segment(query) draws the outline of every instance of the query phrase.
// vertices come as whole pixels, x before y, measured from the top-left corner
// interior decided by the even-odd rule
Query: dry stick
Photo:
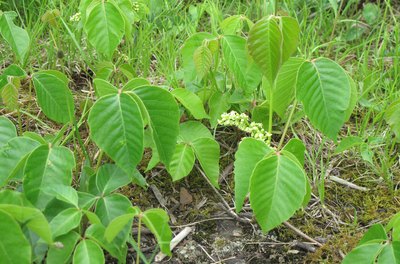
[[[341,184],[357,190],[362,191],[368,191],[369,189],[365,187],[362,187],[348,181],[335,176],[329,176],[329,178],[328,179],[339,184]]]
[[[319,242],[312,238],[307,235],[300,230],[295,227],[286,221],[283,224],[292,230],[298,235],[311,242],[320,247],[324,246]]]
[[[230,211],[230,207],[223,197],[218,191],[212,184],[204,173],[196,163],[196,167],[200,173],[206,180],[220,199],[222,202],[225,208],[224,208],[228,214],[238,221],[244,223],[251,224],[252,221],[250,219],[244,218],[241,217],[231,210]],[[286,221],[282,223],[287,227],[292,230],[298,235],[303,238],[311,242],[320,247],[322,246],[322,244],[314,239],[310,237]]]
[[[185,238],[195,229],[192,227],[185,227],[178,235],[173,238],[170,244],[170,249],[171,251]],[[164,253],[161,252],[157,254],[155,258],[155,261],[158,262],[162,261],[166,256]]]

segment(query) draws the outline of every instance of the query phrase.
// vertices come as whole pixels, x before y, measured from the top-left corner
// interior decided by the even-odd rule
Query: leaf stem
[[[101,164],[102,159],[103,155],[103,153],[104,153],[101,149],[98,158],[97,156],[97,161],[95,171],[97,172]]]
[[[277,146],[278,151],[280,150],[282,146],[287,132],[290,125],[290,122],[292,118],[297,105],[297,99],[295,99],[293,105],[293,106],[290,113],[287,121],[285,125],[284,130],[279,142],[278,147]]]
[[[140,214],[139,216],[138,228],[137,239],[137,248],[138,246],[137,251],[138,251],[136,257],[136,264],[140,264],[140,253],[138,253],[142,251],[140,250],[141,232],[141,222],[142,218]]]
[[[273,90],[272,86],[269,90],[269,117],[268,128],[268,132],[270,135],[267,143],[270,144],[272,135],[272,131],[273,113]]]

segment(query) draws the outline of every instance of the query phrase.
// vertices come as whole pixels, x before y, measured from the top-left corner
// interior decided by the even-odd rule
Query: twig
[[[183,225],[173,226],[170,227],[172,228],[177,228],[188,227],[196,225],[202,223],[211,221],[228,220],[232,220],[232,217],[218,217],[214,218],[210,218],[201,220],[191,223]]]
[[[195,229],[192,227],[185,227],[178,235],[173,238],[170,244],[170,249],[171,251],[185,238]],[[157,254],[155,258],[155,261],[158,262],[162,261],[166,256],[164,253],[161,252]]]
[[[320,247],[324,246],[319,242],[307,235],[300,230],[295,227],[288,222],[286,220],[283,224],[287,227],[293,231],[298,235],[303,238],[313,243],[319,247]]]
[[[204,248],[201,244],[198,244],[198,245],[208,257],[208,258],[214,262],[215,263],[216,262],[214,258],[212,258],[212,257]]]
[[[369,189],[365,187],[362,187],[348,181],[335,176],[329,176],[329,180],[349,187],[360,191],[369,191]]]
[[[209,184],[220,199],[222,203],[223,206],[222,207],[226,212],[240,222],[245,223],[251,223],[251,220],[239,217],[236,213],[231,210],[229,205],[223,197],[210,181],[205,174],[197,164],[196,163],[196,167],[200,173],[205,179]]]

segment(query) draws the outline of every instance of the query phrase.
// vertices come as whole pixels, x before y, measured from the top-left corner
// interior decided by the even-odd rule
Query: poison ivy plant
[[[127,214],[119,216],[112,221],[107,227],[105,231],[105,237],[109,243],[110,242],[113,241],[118,234],[127,226],[130,226],[133,218],[138,218],[138,225],[139,233],[142,226],[142,222],[155,236],[160,247],[162,252],[170,256],[171,257],[170,244],[172,237],[172,233],[168,224],[169,218],[167,214],[163,210],[159,209],[149,209],[143,212],[142,213],[138,207],[132,207]],[[135,242],[139,245],[140,241]]]
[[[101,166],[93,173],[89,173],[87,187],[78,192],[72,185],[73,173],[76,169],[75,158],[70,150],[53,140],[54,144],[49,143],[40,136],[34,133],[26,133],[22,136],[17,136],[13,123],[5,117],[0,117],[0,134],[6,144],[0,146],[1,186],[6,186],[13,180],[13,188],[20,191],[13,191],[6,189],[0,191],[0,214],[3,220],[0,228],[7,239],[1,242],[0,256],[12,263],[29,263],[46,260],[46,263],[67,263],[71,261],[75,263],[104,263],[105,257],[103,250],[107,251],[121,263],[125,263],[129,244],[133,241],[130,237],[131,228],[127,226],[121,228],[111,241],[107,241],[104,236],[107,226],[119,217],[129,213],[132,207],[131,201],[123,195],[115,192],[120,188],[132,183],[146,187],[146,181],[135,168],[130,174],[115,164],[105,164]],[[163,252],[170,254],[169,244],[172,234],[168,226],[168,216],[160,209],[150,209],[143,213],[142,222],[154,233]],[[144,256],[137,246],[137,255]],[[132,100],[130,95],[124,94],[128,99]],[[18,244],[18,251],[14,250],[16,243]],[[171,94],[172,103],[176,104]],[[133,223],[131,218],[127,223]]]
[[[385,227],[381,224],[375,224],[370,227],[353,250],[347,254],[342,263],[344,264],[351,263],[380,263],[384,264],[389,263],[398,263],[400,260],[400,238],[399,234],[400,224],[400,215],[396,213]]]
[[[211,125],[222,113],[212,114],[213,104],[225,112],[232,107],[252,110],[252,118],[264,125],[269,136],[263,136],[259,126],[244,120],[236,120],[234,116],[225,115],[233,120],[225,120],[222,124],[234,125],[252,134],[255,138],[246,138],[239,145],[235,158],[235,201],[237,214],[241,209],[248,194],[250,198],[250,205],[260,226],[266,233],[288,219],[310,199],[311,191],[304,168],[305,145],[298,139],[290,139],[285,146],[285,137],[299,102],[303,106],[305,115],[310,119],[312,125],[328,137],[335,141],[344,122],[348,120],[357,102],[357,89],[354,82],[338,64],[326,58],[320,58],[309,60],[290,56],[296,51],[300,32],[298,22],[291,17],[269,16],[262,19],[250,26],[248,40],[236,36],[222,36],[217,39],[221,42],[223,58],[233,77],[233,83],[237,82],[237,87],[249,87],[250,89],[241,93],[237,88],[233,92],[216,90],[207,102],[210,107]],[[286,124],[277,147],[273,148],[270,144],[275,112]],[[261,77],[252,76],[248,79],[255,82],[251,85],[245,84],[246,78],[251,76],[243,69],[250,66],[253,61],[263,78],[260,86]],[[228,95],[229,99],[225,107],[217,99],[215,104],[210,99],[219,94],[218,99]],[[263,92],[246,99],[245,95],[257,90]],[[205,45],[208,39],[197,42],[197,45]],[[188,158],[183,160],[192,162],[190,154],[185,154]],[[252,108],[244,106],[243,102],[251,103]],[[182,153],[189,152],[185,149],[181,148]],[[267,138],[265,143],[261,138]]]
[[[148,124],[150,133],[155,144],[155,148],[162,162],[168,165],[174,151],[176,139],[179,132],[179,111],[177,103],[171,94],[167,91],[156,86],[140,85],[134,89],[133,84],[127,83],[131,88],[125,88],[126,91],[114,89],[112,85],[104,81],[98,80],[97,85],[98,93],[104,95],[93,106],[90,112],[88,120],[91,133],[90,136],[103,151],[107,154],[123,169],[129,174],[133,173],[143,154],[144,142],[144,127]],[[109,134],[108,127],[114,127],[113,133]]]

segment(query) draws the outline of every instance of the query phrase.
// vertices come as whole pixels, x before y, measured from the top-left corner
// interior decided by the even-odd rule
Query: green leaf
[[[386,224],[385,231],[388,232],[391,230],[392,230],[392,240],[395,241],[400,241],[400,213],[397,213],[392,217],[387,225]]]
[[[23,206],[12,204],[0,204],[0,210],[6,212],[10,215],[17,221],[25,225],[34,232],[45,241],[49,244],[53,242],[52,238],[52,234],[47,220],[40,210],[37,209],[30,206]]]
[[[92,194],[96,195],[103,196],[107,195],[121,187],[122,187],[132,182],[132,178],[125,172],[117,166],[112,164],[105,164],[100,167],[96,175],[91,177],[89,184],[89,190]]]
[[[131,36],[132,34],[132,25],[135,21],[136,14],[135,13],[132,7],[132,1],[130,0],[116,0],[116,6],[119,10],[125,21],[125,32],[126,36]],[[129,39],[125,40],[132,43],[133,39],[127,38]]]
[[[135,207],[133,207],[131,211],[133,212],[131,213],[125,214],[117,217],[113,219],[107,227],[105,231],[104,237],[106,238],[108,242],[112,242],[117,235],[129,224],[129,227],[132,223],[132,220],[135,216],[139,214],[140,212],[139,208]]]
[[[272,149],[266,144],[262,141],[257,140],[252,138],[244,138],[239,144],[237,152],[235,154],[234,170],[235,190],[235,201],[236,211],[238,214],[241,210],[246,197],[249,192],[250,186],[250,180],[252,173],[258,162],[262,160],[265,156],[272,152]]]
[[[359,264],[368,263],[374,263],[374,262],[376,258],[383,246],[379,243],[374,243],[372,244],[366,244],[359,246],[354,249],[348,254],[346,256],[342,262],[342,264],[350,264],[361,263]]]
[[[71,91],[69,90],[68,85],[67,77],[60,72],[50,71],[44,71],[35,73],[32,77],[35,89],[37,96],[38,103],[41,108],[46,116],[52,120],[64,124],[70,122],[74,119],[74,103]]]
[[[95,212],[99,217],[103,225],[106,226],[115,218],[128,212],[126,211],[131,207],[131,203],[129,199],[123,195],[119,194],[112,194],[107,196],[106,196],[99,199],[97,203]]]
[[[32,140],[36,141],[41,144],[47,144],[48,142],[40,135],[34,132],[29,131],[25,131],[22,136],[26,138],[32,139]]]
[[[162,252],[170,257],[172,254],[170,250],[170,244],[172,237],[172,232],[168,224],[169,218],[167,214],[164,210],[160,209],[149,209],[143,213],[142,218],[143,222],[147,227],[155,236]]]
[[[77,208],[79,207],[79,200],[78,193],[73,187],[69,186],[61,185],[57,185],[50,189],[46,190],[49,194],[54,196],[55,197],[59,200],[70,204]]]
[[[228,68],[233,74],[239,86],[238,88],[248,94],[254,91],[260,83],[262,76],[261,72],[256,65],[248,55],[246,48],[246,40],[242,37],[231,35],[227,35],[221,38],[222,51],[225,61]]]
[[[362,143],[360,146],[361,156],[363,160],[369,163],[373,166],[374,166],[373,158],[374,154],[370,147],[367,143]]]
[[[282,51],[282,58],[281,62],[282,64],[289,59],[289,58],[296,50],[298,45],[299,39],[300,30],[299,25],[296,19],[287,16],[283,16],[278,18],[279,22],[279,24],[282,34],[283,40]]]
[[[381,11],[378,5],[377,5],[373,3],[368,3],[364,5],[363,9],[363,13],[362,13],[365,20],[369,25],[372,25],[379,21],[381,15]]]
[[[9,82],[9,83],[5,85],[1,91],[1,94],[2,100],[4,104],[8,110],[13,111],[17,109],[19,104],[18,103],[18,97],[19,93],[18,92],[18,88],[20,84],[18,82],[18,86],[15,85],[14,82]]]
[[[179,127],[180,115],[178,106],[174,98],[167,90],[154,86],[141,86],[133,91],[142,101],[145,106],[149,116],[149,124],[152,132],[152,136],[154,141],[161,161],[165,164],[169,164],[170,161],[174,153],[176,141],[179,133]]]
[[[385,112],[385,119],[387,123],[388,123],[395,135],[398,141],[399,139],[400,141],[400,100],[397,100],[388,107]]]
[[[171,93],[174,97],[178,99],[181,104],[187,109],[188,109],[195,119],[198,119],[209,118],[209,117],[205,111],[204,108],[203,104],[201,100],[197,95],[186,89],[180,88],[176,88],[178,89],[174,89]]]
[[[79,242],[79,243],[76,247],[73,257],[73,263],[76,264],[101,264],[105,263],[104,255],[102,250],[99,245],[91,240],[86,239]]]
[[[143,154],[143,123],[140,109],[136,103],[129,95],[122,93],[123,94],[108,95],[101,98],[94,104],[89,114],[88,121],[90,129],[90,136],[99,147],[101,149],[116,162],[116,164],[128,173],[132,173],[137,165],[140,161]]]
[[[303,142],[301,140],[293,138],[294,139],[290,139],[288,143],[284,146],[283,150],[286,151],[287,151],[294,155],[296,159],[297,159],[301,166],[304,166],[304,162],[305,158],[304,157],[306,149]]]
[[[290,17],[265,17],[258,21],[251,29],[249,33],[248,43],[249,51],[254,60],[262,70],[264,75],[267,79],[272,87],[280,68],[289,58],[291,54],[293,54],[297,47],[299,35],[299,26],[296,20]]]
[[[241,31],[243,27],[243,15],[232,15],[234,16],[230,16],[223,20],[220,25],[220,29],[222,30],[223,34],[228,35],[234,35]]]
[[[47,190],[60,185],[70,186],[72,179],[72,171],[75,166],[75,161],[73,153],[67,148],[58,146],[54,147],[50,147],[47,145],[42,145],[34,150],[28,157],[24,171],[24,180],[23,184],[24,192],[29,201],[33,203],[37,208],[44,209],[54,195],[48,194]]]
[[[0,258],[3,263],[12,264],[30,264],[32,260],[31,252],[31,248],[30,244],[23,233],[18,223],[8,214],[1,210],[0,211],[0,233],[2,237],[0,240]]]
[[[250,188],[250,202],[257,221],[264,232],[268,232],[290,218],[302,205],[303,200],[306,193],[306,176],[303,170],[298,163],[290,158],[283,155],[272,155],[259,162],[256,166],[251,177]]]
[[[68,208],[60,213],[51,220],[50,224],[53,235],[53,238],[69,233],[72,230],[78,227],[81,221],[82,216],[82,212],[79,209],[75,208]]]
[[[117,88],[107,81],[99,78],[97,78],[93,80],[94,88],[96,92],[97,97],[99,97],[99,98],[103,96],[117,94],[118,92],[118,88]]]
[[[207,39],[211,39],[215,38],[215,36],[209,33],[204,32],[200,32],[193,35],[186,40],[181,50],[182,57],[183,63],[182,61],[182,65],[184,72],[184,82],[187,83],[191,82],[196,79],[197,74],[196,73],[196,69],[194,59],[193,60],[195,50],[199,47],[202,46],[204,40]]]
[[[125,22],[123,17],[119,11],[113,3],[102,1],[98,1],[94,6],[90,12],[85,23],[84,28],[88,37],[89,42],[94,46],[98,53],[102,54],[110,61],[115,50],[121,41],[123,37],[124,33],[124,28]]]
[[[350,149],[356,146],[358,146],[364,143],[364,141],[362,138],[355,136],[349,136],[347,137],[342,139],[336,148],[334,153],[336,154],[341,153],[346,150]]]
[[[33,205],[26,199],[26,197],[20,192],[8,189],[4,189],[0,191],[0,204],[11,204],[23,206],[32,207],[33,209]]]
[[[203,79],[203,77],[207,75],[212,65],[212,54],[208,47],[204,45],[202,45],[195,50],[193,56],[194,65],[199,79]]]
[[[296,90],[298,99],[303,103],[305,112],[314,126],[330,138],[336,140],[337,135],[345,120],[345,112],[348,108],[350,103],[351,85],[348,77],[345,71],[337,64],[331,60],[325,58],[321,58],[310,62],[304,62],[300,67],[298,74],[298,78]]]
[[[13,11],[8,12],[2,12],[0,15],[0,33],[10,46],[21,64],[24,64],[29,50],[30,43],[30,39],[27,31],[17,26],[12,21],[17,17],[17,13]]]
[[[120,66],[119,67],[119,71],[129,80],[133,79],[136,74],[135,75],[135,70],[132,65],[126,63]],[[124,0],[129,2],[131,0]],[[128,36],[129,36],[129,34],[125,34]]]
[[[131,79],[128,83],[126,83],[122,89],[124,91],[131,91],[139,87],[143,86],[147,86],[151,85],[149,81],[147,79],[141,78],[133,78],[135,79]]]
[[[182,143],[181,142],[189,144],[193,142],[195,140],[201,138],[208,138],[213,139],[213,137],[208,128],[201,123],[196,121],[186,121],[188,122],[181,123],[180,126],[180,133],[178,139],[178,143]]]
[[[97,215],[91,211],[86,210],[82,210],[82,211],[85,215],[90,223],[90,224],[94,225],[92,224],[101,224],[101,221]]]
[[[49,264],[57,264],[61,263],[65,264],[70,262],[69,261],[74,250],[75,246],[78,241],[80,237],[80,235],[75,232],[71,232],[69,233],[64,235],[57,238],[57,242],[58,242],[62,243],[63,247],[62,248],[54,247],[50,247],[46,257],[46,263]]]
[[[219,178],[219,167],[220,147],[218,143],[214,139],[206,138],[201,138],[194,140],[191,144],[194,150],[196,156],[199,161],[201,166],[210,182],[217,188],[219,188],[218,180]]]
[[[297,74],[301,64],[305,61],[301,58],[289,58],[282,66],[278,73],[275,85],[272,90],[273,98],[273,109],[279,116],[283,118],[289,106],[293,100],[295,96],[295,90],[297,79]],[[265,94],[269,95],[268,93]]]
[[[22,178],[22,174],[26,159],[31,152],[41,144],[29,138],[21,137],[17,137],[12,139],[4,146],[0,150],[0,186],[2,186],[8,182],[8,180],[15,178]]]
[[[282,48],[283,38],[282,33],[277,22],[273,19],[267,18],[263,18],[256,23],[251,29],[249,33],[248,42],[248,47],[250,55],[252,56],[256,64],[262,69],[263,73],[270,83],[271,87],[276,77],[280,67],[283,62],[282,57]]]
[[[6,145],[9,140],[13,138],[17,137],[17,133],[15,125],[7,118],[3,116],[0,116],[0,148]]]
[[[359,242],[357,246],[364,245],[362,244],[378,243],[384,241],[388,239],[385,229],[382,224],[373,224],[363,236],[361,240]]]
[[[390,244],[385,245],[382,250],[378,257],[378,259],[377,263],[380,264],[399,264],[400,262],[400,242],[396,241],[395,241]]]
[[[97,243],[103,248],[112,256],[117,259],[122,263],[126,261],[126,257],[127,251],[126,241],[124,240],[117,241],[118,237],[112,242],[114,243],[109,243],[105,238],[105,227],[101,224],[92,224],[86,231],[85,236],[93,240]]]
[[[20,77],[17,79],[21,79],[26,77],[27,75],[25,71],[19,66],[15,64],[12,64],[5,68],[3,72],[0,76],[0,91],[8,82],[8,77]]]
[[[85,192],[78,192],[78,207],[81,209],[85,209],[87,210],[91,208],[96,201],[97,199],[97,197],[89,193]]]
[[[178,144],[175,149],[175,152],[171,161],[171,162],[167,168],[168,172],[172,177],[173,180],[176,181],[181,179],[185,177],[189,174],[193,167],[195,162],[195,157],[194,152],[191,146],[183,143],[184,144]]]
[[[111,62],[106,61],[102,61],[98,63],[95,66],[94,72],[95,72],[96,79],[99,79],[108,80],[113,72],[114,72],[114,64]]]
[[[217,121],[221,116],[224,113],[229,110],[230,106],[229,101],[229,94],[227,93],[222,93],[216,90],[210,98],[209,103],[209,109],[210,123],[212,128],[213,128],[217,125]]]

